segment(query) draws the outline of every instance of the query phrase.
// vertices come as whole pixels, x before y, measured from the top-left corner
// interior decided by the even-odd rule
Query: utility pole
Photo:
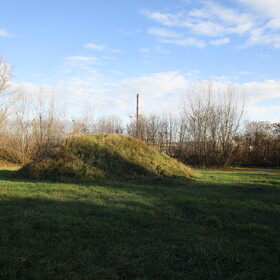
[[[139,138],[140,130],[139,132],[140,128],[140,94],[138,93],[136,97],[136,138]]]

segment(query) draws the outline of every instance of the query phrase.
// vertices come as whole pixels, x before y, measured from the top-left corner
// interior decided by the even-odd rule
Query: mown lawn
[[[280,170],[242,169],[201,171],[202,176],[199,180],[188,181],[171,179],[142,181],[116,181],[102,180],[84,184],[68,184],[33,181],[29,181],[18,178],[13,170],[0,170],[0,279],[68,279],[197,279],[201,280],[210,279],[245,279],[280,279]]]

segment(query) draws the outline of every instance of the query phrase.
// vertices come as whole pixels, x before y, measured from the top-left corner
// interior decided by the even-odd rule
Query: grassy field
[[[119,181],[101,180],[85,184],[57,183],[24,180],[17,177],[12,165],[0,171],[0,279],[53,279],[200,279],[233,279],[237,280],[246,279],[280,279],[280,170],[241,169],[221,170],[201,170],[202,177],[196,180],[164,179],[133,181]]]

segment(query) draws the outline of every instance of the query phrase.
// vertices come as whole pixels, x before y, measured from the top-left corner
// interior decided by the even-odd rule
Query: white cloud
[[[272,45],[276,48],[280,48],[280,33],[266,33],[264,28],[256,28],[250,32],[250,36],[245,46],[260,45]]]
[[[265,28],[276,29],[280,29],[280,16],[279,18],[275,18],[269,21],[265,26]]]
[[[130,79],[126,79],[121,81],[119,85],[115,91],[116,95],[122,99],[124,104],[123,108],[124,108],[127,115],[134,113],[135,97],[136,93],[141,93],[141,107],[142,113],[160,113],[164,111],[168,111],[172,110],[175,111],[175,108],[178,107],[179,100],[181,96],[186,90],[188,83],[187,79],[183,75],[178,72],[170,72],[166,72],[156,73],[149,75],[142,76]]]
[[[183,47],[189,47],[187,46],[201,48],[205,47],[205,43],[201,40],[194,38],[187,38],[183,39],[162,39],[161,41],[162,43],[171,44]]]
[[[244,88],[250,99],[253,103],[261,102],[262,100],[276,98],[276,97],[280,97],[280,80],[267,80],[262,82],[256,81],[255,81],[244,83]]]
[[[240,12],[239,7],[233,8],[229,8],[216,3],[212,1],[208,1],[202,2],[200,10],[199,8],[183,11],[179,13],[168,13],[156,11],[149,11],[145,10],[143,14],[152,20],[164,26],[171,28],[176,29],[176,33],[174,30],[158,29],[151,32],[151,28],[147,31],[155,36],[168,37],[168,31],[171,39],[171,37],[175,38],[175,34],[180,38],[186,37],[186,34],[182,35],[182,32],[190,32],[189,37],[202,41],[202,37],[210,37],[217,38],[210,41],[213,45],[218,46],[229,42],[225,39],[220,39],[229,35],[243,36],[244,40],[244,46],[261,45],[266,46],[270,45],[276,48],[280,48],[280,0],[239,0],[242,4],[246,4],[249,8],[246,12]],[[169,40],[177,45],[198,46],[197,44],[193,44],[183,43],[177,40]],[[203,45],[199,43],[200,47]]]
[[[91,72],[87,72],[81,73],[78,71],[66,73],[62,73],[60,80],[54,82],[52,86],[58,94],[58,100],[69,109],[69,115],[72,116],[78,115],[81,109],[87,104],[91,105],[94,108],[104,108],[103,115],[114,114],[118,115],[125,121],[129,121],[129,115],[134,114],[135,108],[135,97],[137,93],[141,93],[141,100],[142,106],[141,110],[143,114],[155,113],[155,108],[158,113],[165,111],[175,110],[178,105],[179,99],[187,88],[188,82],[184,75],[177,72],[164,72],[127,79],[119,78],[116,82],[116,76],[112,77],[103,75],[91,68]],[[20,85],[29,91],[35,91],[39,88],[37,86],[29,83],[23,83]],[[112,74],[122,74],[114,71]]]
[[[211,18],[211,16],[208,11],[207,11],[204,9],[192,9],[188,14],[188,16],[196,18],[203,18],[207,19]]]
[[[260,13],[258,14],[262,16],[273,17],[280,17],[280,1],[278,0],[238,0],[242,3],[244,3],[246,4],[251,8]]]
[[[177,38],[181,36],[177,33],[173,31],[168,30],[164,28],[150,28],[148,31],[149,34],[155,35],[159,37],[164,37]]]
[[[248,40],[247,45],[271,45],[276,48],[280,48],[280,1],[278,0],[260,0],[256,1],[252,0],[238,0],[242,3],[247,4],[251,11],[255,13],[262,22],[257,28],[251,30],[249,39]]]
[[[97,44],[93,43],[87,43],[83,46],[86,48],[99,51],[105,51],[107,47],[106,45]]]
[[[84,46],[85,48],[98,51],[104,52],[108,52],[121,53],[122,51],[118,49],[114,49],[109,47],[105,44],[97,44],[93,43],[89,42],[91,43],[86,43]]]
[[[51,81],[45,88],[54,88],[58,95],[58,100],[69,108],[70,115],[78,115],[81,109],[87,104],[91,105],[94,108],[104,108],[103,114],[114,114],[118,115],[125,121],[129,121],[129,115],[134,114],[135,108],[135,94],[141,93],[141,110],[143,114],[147,114],[155,112],[160,113],[167,111],[179,112],[181,98],[187,91],[192,82],[199,80],[200,72],[197,70],[191,70],[187,73],[181,73],[177,71],[162,72],[144,75],[128,79],[123,79],[120,72],[116,68],[107,75],[101,73],[95,68],[94,64],[88,63],[88,58],[76,56],[64,59],[64,66],[59,69],[57,75],[60,79]],[[279,121],[279,116],[280,106],[269,100],[279,98],[280,86],[280,80],[275,79],[264,81],[253,81],[242,84],[236,84],[237,87],[243,89],[246,94],[248,102],[248,115],[250,120],[260,120]],[[218,87],[225,87],[229,78],[223,79],[216,79],[214,84]],[[28,83],[23,83],[20,85],[30,91],[35,91],[36,87],[32,84]],[[72,63],[68,64],[69,58]],[[249,74],[247,72],[238,74]]]
[[[0,36],[5,37],[13,37],[13,35],[8,32],[4,29],[0,28]]]
[[[140,48],[139,51],[141,53],[147,55],[145,54],[150,54],[152,50],[149,48]]]
[[[263,106],[263,107],[251,105],[249,106],[248,107],[248,116],[251,121],[266,121],[275,122],[279,123],[280,119],[279,116],[280,106]]]
[[[124,88],[130,92],[136,92],[140,91],[144,94],[146,93],[149,98],[157,99],[159,97],[163,95],[170,94],[171,92],[185,90],[188,84],[187,81],[183,75],[176,71],[171,71],[169,72],[165,72],[155,73],[134,78],[128,79],[121,81],[120,86],[123,90]]]
[[[252,73],[246,70],[242,70],[244,71],[237,71],[236,73],[238,76],[243,75],[241,76],[246,75],[251,75]]]
[[[210,42],[212,45],[219,46],[226,44],[227,44],[231,41],[230,40],[229,38],[221,38],[223,39],[219,39],[213,40]]]
[[[22,82],[18,83],[13,81],[11,84],[11,87],[17,89],[17,90],[21,90],[21,89],[31,94],[37,93],[40,88],[40,85],[28,82]],[[49,87],[45,86],[43,87],[47,88]]]
[[[201,40],[192,37],[186,38],[181,37],[177,32],[174,32],[164,28],[150,28],[148,31],[149,34],[157,36],[160,42],[166,44],[171,44],[183,47],[187,47],[189,46],[193,47],[202,48],[205,46],[205,43]],[[141,51],[140,52],[147,55],[148,54],[152,52],[152,49],[143,48],[139,50]],[[155,49],[154,47],[155,51],[156,51],[162,54],[166,54],[169,53],[158,46]]]
[[[64,76],[70,76],[68,75],[77,76],[90,76],[94,77],[96,75],[96,71],[94,67],[97,65],[102,65],[102,61],[99,59],[95,57],[89,56],[70,56],[68,57],[63,57],[62,60],[62,64],[58,66],[58,72],[55,76],[61,78],[59,79],[64,79]]]
[[[115,75],[125,75],[123,72],[112,70],[109,71],[109,72]]]
[[[142,29],[138,29],[130,31],[119,29],[115,30],[119,33],[121,33],[127,35],[134,35],[142,32]]]
[[[181,24],[183,24],[183,26],[189,28],[192,33],[206,36],[217,37],[222,36],[227,33],[227,32],[224,26],[218,23],[210,21],[198,20],[192,21],[194,20],[190,20],[185,22]]]
[[[250,15],[250,14],[238,12],[238,11],[231,8],[226,8],[228,7],[221,6],[213,2],[208,2],[206,8],[215,20],[219,20],[221,25],[224,26],[225,34],[236,34],[241,35],[249,31],[255,27],[256,25],[254,16]]]
[[[82,77],[70,78],[59,84],[63,91],[67,100],[76,105],[89,103],[96,107],[106,108],[105,114],[116,114],[122,117],[123,121],[128,121],[128,116],[134,114],[135,102],[135,97],[137,93],[141,93],[141,113],[146,114],[157,112],[162,113],[169,111],[178,112],[180,109],[180,100],[187,90],[192,84],[192,81],[197,80],[198,71],[192,71],[195,75],[188,73],[184,74],[174,71],[151,74],[128,79],[121,79],[114,83],[110,82],[110,78],[96,74],[94,77]],[[265,105],[265,101],[279,97],[280,87],[280,80],[268,80],[261,82],[254,81],[241,84],[236,84],[237,89],[244,90],[248,102],[247,111],[247,115],[250,120],[257,120],[280,121],[279,116],[280,106],[273,104],[269,105]],[[228,85],[228,80],[214,82],[216,88],[224,88]]]
[[[166,26],[180,26],[180,16],[176,15],[173,15],[169,13],[153,12],[147,10],[143,10],[142,13],[151,19],[162,24]]]
[[[155,45],[155,46],[148,48],[140,48],[139,51],[142,55],[144,58],[148,58],[152,56],[152,55],[156,53],[156,54],[163,55],[165,56],[170,54],[170,51],[166,48],[165,48],[161,45]],[[161,38],[160,41],[162,40]]]
[[[247,14],[243,14],[236,11],[216,4],[212,2],[207,2],[205,6],[200,9],[194,9],[188,12],[175,14],[156,12],[151,12],[145,11],[145,15],[151,19],[164,25],[165,26],[187,28],[193,33],[200,35],[216,37],[221,36],[228,34],[237,34],[241,35],[247,32],[255,26],[255,24],[251,16]]]
[[[236,83],[235,85],[238,92],[244,92],[246,105],[245,117],[252,121],[263,121],[280,122],[279,110],[280,112],[280,103],[276,104],[274,100],[280,97],[280,79],[278,80],[254,81],[243,83]],[[213,79],[214,88],[218,89],[222,89],[226,88],[229,82],[230,82],[228,78],[224,80],[220,79]]]
[[[186,74],[185,72],[185,76],[191,79],[195,79],[195,80],[199,79],[199,77],[201,73],[199,70],[195,69],[193,69],[189,70]]]
[[[72,56],[68,57],[64,57],[65,60],[69,62],[95,62],[97,59],[95,57],[81,56]]]

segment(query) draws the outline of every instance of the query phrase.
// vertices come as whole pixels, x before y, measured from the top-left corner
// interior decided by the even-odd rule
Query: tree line
[[[96,117],[90,108],[83,110],[79,118],[67,119],[62,109],[55,100],[54,96],[48,93],[42,88],[32,93],[13,87],[11,81],[11,71],[9,65],[0,59],[0,159],[20,164],[24,164],[37,158],[39,154],[46,151],[54,145],[61,143],[71,134],[107,134],[111,133],[124,134],[134,137],[138,136],[141,140],[167,154],[185,163],[195,166],[212,167],[210,166],[225,167],[234,165],[247,166],[268,166],[275,167],[279,166],[280,150],[280,123],[260,122],[249,122],[245,120],[245,94],[232,83],[223,88],[219,88],[211,81],[197,83],[189,89],[177,112],[173,113],[142,115],[137,126],[136,119],[131,119],[130,123],[124,124],[118,116]]]
[[[145,141],[149,145],[155,146],[167,154],[176,158],[185,163],[195,166],[211,167],[246,166],[263,166],[276,167],[280,165],[280,123],[246,121],[245,115],[246,103],[244,92],[236,87],[233,83],[228,84],[226,88],[216,88],[212,81],[196,83],[187,93],[185,98],[181,104],[179,115],[171,114],[143,116],[140,123],[140,138]],[[135,136],[135,123],[131,123],[127,130],[129,135]]]

